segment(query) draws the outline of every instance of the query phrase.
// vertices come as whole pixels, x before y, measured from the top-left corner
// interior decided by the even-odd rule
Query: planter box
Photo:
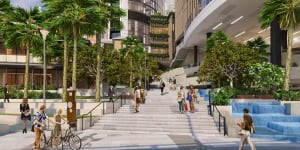
[[[261,99],[274,99],[274,96],[270,94],[264,94],[262,95],[256,95],[256,98]]]
[[[255,99],[256,98],[255,95],[237,95],[237,98],[240,99]]]

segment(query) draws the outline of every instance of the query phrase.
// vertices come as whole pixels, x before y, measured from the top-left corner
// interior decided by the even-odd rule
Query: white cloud
[[[27,9],[28,9],[32,8],[36,6],[40,6],[42,5],[41,0],[11,0],[11,4],[16,7],[21,7]]]

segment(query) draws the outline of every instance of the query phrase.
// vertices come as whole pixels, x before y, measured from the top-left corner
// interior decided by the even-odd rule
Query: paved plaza
[[[195,105],[196,109],[196,113],[191,113],[179,114],[176,101],[177,91],[174,91],[167,89],[162,96],[159,89],[153,89],[147,92],[146,103],[142,105],[139,113],[135,113],[132,104],[123,106],[116,114],[109,114],[102,117],[93,127],[86,130],[77,132],[77,133],[82,139],[82,149],[91,150],[123,150],[130,149],[143,150],[150,149],[173,150],[238,150],[239,138],[230,138],[219,133],[211,118],[207,113],[206,103],[202,101]],[[0,136],[0,150],[23,150],[32,149],[32,144],[34,140],[34,133],[30,132],[26,134],[21,134],[21,126],[19,131],[5,135]],[[257,150],[298,150],[300,146],[298,143],[292,143],[285,141],[272,141],[264,139],[254,139],[253,140]],[[247,144],[244,150],[250,150],[250,148]],[[69,149],[68,147],[64,147],[64,149]]]

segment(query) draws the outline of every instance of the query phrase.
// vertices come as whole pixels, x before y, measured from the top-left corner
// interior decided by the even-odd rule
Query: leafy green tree
[[[131,37],[127,37],[122,43],[124,46],[124,48],[120,49],[121,55],[125,58],[129,60],[129,68],[128,68],[130,72],[130,76],[129,85],[130,89],[132,89],[132,85],[134,73],[134,70],[135,72],[137,68],[136,67],[134,68],[137,64],[136,62],[138,62],[143,56],[143,45],[139,39],[137,37],[133,36]]]
[[[11,13],[12,13],[13,9],[13,8],[10,4],[10,0],[1,0],[0,3],[0,28],[6,25],[7,22],[8,24],[8,14]]]
[[[261,26],[262,28],[266,28],[270,26],[273,20],[277,17],[279,17],[279,21],[280,27],[283,30],[287,30],[288,38],[288,45],[285,70],[286,70],[285,75],[285,80],[283,88],[285,90],[289,90],[290,77],[291,63],[292,54],[293,38],[293,33],[295,30],[300,21],[300,0],[267,0],[264,4],[259,15],[259,21],[261,22]]]
[[[121,57],[118,51],[112,49],[107,47],[102,47],[101,52],[102,61],[101,62],[101,83],[104,79],[105,80],[114,84],[118,83],[119,78],[124,72],[120,72],[121,65],[121,61],[122,63]],[[97,56],[96,46],[94,46],[89,48],[85,48],[79,51],[78,59],[79,57],[78,69],[79,77],[84,78],[91,77],[94,82],[97,75],[97,59],[94,58]]]
[[[250,48],[258,51],[260,55],[260,56],[264,61],[268,61],[268,60],[270,53],[267,52],[267,49],[269,46],[263,39],[262,37],[259,37],[251,41],[247,41],[247,44],[246,45]]]
[[[112,26],[113,24],[113,29],[121,29],[122,27],[122,22],[120,21],[120,17],[125,16],[125,12],[119,7],[114,4],[120,3],[119,2],[119,0],[94,0],[95,3],[94,10],[102,13],[104,16],[103,18],[98,20],[94,22],[94,24],[99,25],[103,28],[105,29],[108,28],[109,22]],[[100,101],[100,93],[101,75],[101,67],[102,69],[101,62],[102,61],[101,54],[101,33],[102,35],[104,30],[102,30],[96,29],[96,40],[97,50],[96,48],[97,54],[97,63],[96,88],[96,100],[99,101]]]
[[[22,48],[26,50],[26,60],[24,79],[24,98],[28,98],[28,83],[30,55],[31,50],[35,47],[36,48],[40,47],[41,48],[42,43],[42,39],[40,34],[39,32],[39,28],[38,24],[40,21],[39,12],[39,8],[35,7],[29,10],[28,11],[22,8],[19,7],[14,9],[15,10],[11,12],[6,14],[5,18],[7,19],[7,22],[5,26],[1,27],[1,32],[4,38],[5,44],[8,47],[17,47]]]
[[[218,44],[225,43],[230,41],[227,36],[223,31],[215,31],[217,32],[213,32],[211,36],[207,39],[206,46],[205,48],[206,52],[210,52],[213,47]]]
[[[242,75],[247,69],[251,64],[259,62],[263,62],[262,61],[259,57],[259,55],[258,51],[251,49],[248,47],[239,43],[229,42],[225,42],[227,43],[219,43],[212,48],[210,53],[208,52],[206,57],[204,63],[199,69],[200,74],[198,78],[198,81],[210,81],[216,83],[220,86],[221,82],[221,79],[229,79],[229,81],[232,88],[233,86],[233,79],[236,78],[241,78]]]
[[[249,76],[253,79],[253,86],[254,86],[264,92],[266,92],[277,89],[281,89],[282,86],[284,82],[284,72],[282,68],[274,65],[270,63],[265,62],[263,63],[258,63],[252,64],[249,68]]]
[[[43,0],[46,8],[47,6],[47,11],[45,11],[45,15],[48,19],[50,28],[60,35],[64,36],[64,70],[63,75],[64,73],[63,84],[64,94],[63,99],[66,100],[67,77],[68,51],[68,37],[70,36],[74,39],[72,40],[73,44],[73,57],[72,64],[73,62],[72,71],[72,87],[76,90],[76,84],[77,78],[76,80],[77,68],[77,58],[78,40],[80,40],[83,35],[93,35],[95,31],[102,31],[104,30],[102,25],[97,22],[105,17],[104,16],[103,13],[96,9],[94,9],[97,3],[93,0],[87,0],[83,1],[79,0]]]

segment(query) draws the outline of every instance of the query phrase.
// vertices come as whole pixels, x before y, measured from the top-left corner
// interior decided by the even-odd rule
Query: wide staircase
[[[177,135],[186,135],[205,134],[220,135],[214,122],[212,118],[208,114],[206,104],[204,101],[200,101],[199,104],[195,104],[196,111],[193,113],[187,112],[181,115],[178,110],[178,104],[176,100],[177,95],[177,91],[169,91],[161,95],[159,90],[152,90],[148,91],[145,104],[141,104],[140,108],[140,112],[136,113],[135,110],[135,106],[133,100],[131,103],[120,108],[116,114],[111,114],[103,116],[98,122],[96,122],[92,128],[97,130],[102,133],[134,133],[132,134],[143,133]]]

